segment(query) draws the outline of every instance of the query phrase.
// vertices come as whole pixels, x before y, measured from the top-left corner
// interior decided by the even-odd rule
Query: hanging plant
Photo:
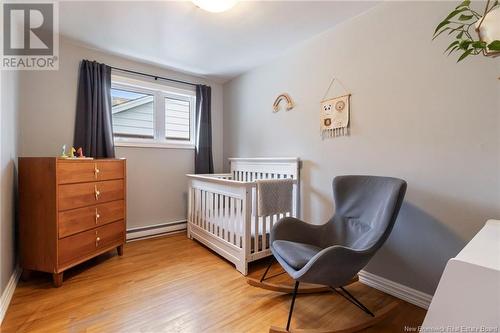
[[[483,15],[481,15],[471,8],[471,0],[465,0],[452,11],[435,29],[433,39],[446,32],[450,35],[454,35],[455,39],[446,49],[444,52],[450,54],[456,52],[461,53],[457,62],[459,62],[471,55],[477,55],[481,54],[495,57],[500,55],[500,11],[499,0],[492,1],[488,0]]]

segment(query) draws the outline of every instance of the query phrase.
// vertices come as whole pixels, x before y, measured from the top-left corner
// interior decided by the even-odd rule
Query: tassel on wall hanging
[[[321,123],[320,126],[322,139],[348,135],[349,133],[350,107],[350,97],[351,95],[339,79],[333,78],[325,94],[321,103],[320,118]],[[327,96],[336,79],[346,92],[347,94],[329,99],[327,99]]]

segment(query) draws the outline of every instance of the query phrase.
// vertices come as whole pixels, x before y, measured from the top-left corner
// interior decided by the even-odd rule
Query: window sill
[[[115,147],[119,147],[140,148],[149,148],[172,149],[183,149],[194,150],[195,146],[191,144],[166,143],[159,143],[149,142],[151,143],[146,142],[142,143],[134,142],[119,142],[115,141]]]

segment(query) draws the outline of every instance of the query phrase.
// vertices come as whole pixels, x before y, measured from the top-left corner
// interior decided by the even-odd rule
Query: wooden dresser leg
[[[21,275],[21,279],[22,281],[26,281],[29,280],[29,279],[31,275],[32,271],[28,269],[23,269]]]
[[[125,246],[121,245],[117,247],[117,251],[119,256],[123,256],[124,251],[123,248]]]
[[[53,283],[54,287],[58,288],[58,287],[62,286],[63,280],[63,272],[59,273],[53,273]]]

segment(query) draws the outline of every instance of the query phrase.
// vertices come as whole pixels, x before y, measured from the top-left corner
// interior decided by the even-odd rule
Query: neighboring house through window
[[[111,92],[112,104],[113,129],[116,146],[156,147],[179,148],[194,148],[194,123],[195,91],[161,84],[154,82],[131,79],[113,75]]]

